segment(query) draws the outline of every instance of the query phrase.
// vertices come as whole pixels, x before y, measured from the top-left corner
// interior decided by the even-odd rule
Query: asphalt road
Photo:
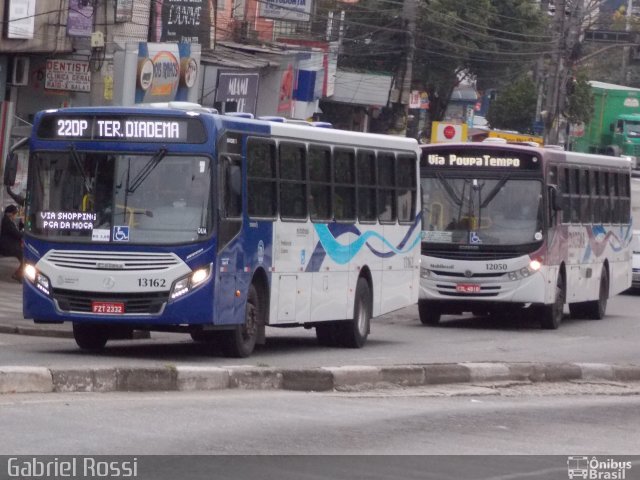
[[[0,365],[29,365],[50,367],[73,366],[211,365],[216,366],[243,365],[286,367],[303,367],[353,365],[378,365],[455,362],[587,362],[625,364],[639,362],[638,346],[640,342],[640,295],[624,294],[610,299],[607,317],[602,321],[565,319],[558,331],[541,330],[535,322],[519,317],[502,320],[487,317],[477,318],[445,316],[441,327],[422,326],[417,317],[417,307],[413,306],[374,320],[369,340],[363,349],[355,350],[317,346],[314,330],[267,328],[267,345],[258,348],[249,359],[227,359],[207,345],[193,343],[188,335],[152,333],[150,340],[111,341],[102,354],[87,354],[79,352],[73,339],[36,337],[7,334],[0,335]]]
[[[591,455],[598,454],[637,455],[640,442],[640,385],[583,384],[541,384],[504,388],[484,388],[465,386],[450,386],[343,393],[264,392],[235,390],[189,393],[148,393],[9,395],[0,397],[0,420],[3,431],[12,434],[0,436],[0,449],[4,454],[77,455],[113,454],[128,455],[160,454],[253,455],[259,454],[298,455],[513,455]],[[405,478],[400,471],[394,478]],[[566,456],[561,465],[566,469]]]

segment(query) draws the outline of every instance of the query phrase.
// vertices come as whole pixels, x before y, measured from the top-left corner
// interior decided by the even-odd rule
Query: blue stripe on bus
[[[329,224],[313,224],[319,239],[305,271],[310,272],[319,271],[321,265],[327,255],[337,264],[345,264],[352,260],[365,245],[376,257],[387,258],[411,251],[420,241],[420,234],[410,240],[416,230],[421,223],[421,213],[418,215],[402,240],[395,246],[377,232],[371,230],[362,232],[356,226],[335,223]],[[381,240],[391,251],[387,252],[382,252],[372,247],[368,241],[373,238]],[[336,239],[347,233],[353,233],[359,237],[349,244],[342,244]]]

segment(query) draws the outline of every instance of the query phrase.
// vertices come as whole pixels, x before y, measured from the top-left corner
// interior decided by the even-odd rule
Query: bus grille
[[[490,278],[501,277],[507,273],[503,271],[495,273],[474,273],[469,276],[462,272],[456,272],[444,271],[432,270],[432,274],[433,273],[439,276],[451,277],[470,278]]]
[[[59,289],[53,289],[53,297],[61,311],[69,312],[92,313],[92,301],[124,303],[124,310],[125,314],[157,314],[161,312],[169,297],[169,292],[129,293],[112,293],[82,292]]]
[[[421,253],[426,256],[450,260],[478,260],[482,261],[501,260],[509,259],[523,256],[523,252],[493,252],[471,251],[460,251],[456,250],[443,252],[431,250],[423,246]]]
[[[93,251],[53,250],[45,255],[45,259],[58,267],[85,270],[108,270],[135,271],[164,270],[180,263],[179,258],[170,253],[113,252]]]

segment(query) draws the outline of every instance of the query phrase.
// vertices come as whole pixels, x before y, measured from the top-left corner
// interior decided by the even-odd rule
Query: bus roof
[[[632,163],[630,159],[625,157],[617,157],[568,151],[563,150],[554,146],[534,146],[528,145],[497,142],[457,142],[453,143],[423,144],[419,147],[424,151],[434,150],[438,151],[455,150],[475,151],[479,152],[484,151],[503,151],[526,152],[532,154],[537,154],[545,158],[573,163],[578,163],[596,166],[605,166],[616,167],[626,169],[631,169]]]
[[[331,142],[331,143],[383,149],[390,148],[418,152],[418,142],[414,138],[358,132],[328,128],[321,128],[326,125],[316,126],[311,123],[301,124],[297,122],[278,122],[233,115],[218,114],[215,110],[187,102],[169,102],[165,104],[153,104],[121,107],[123,106],[74,107],[46,110],[37,113],[34,124],[38,123],[44,116],[53,115],[74,115],[90,117],[98,117],[102,115],[164,116],[192,118],[197,117],[207,118],[222,130],[246,131],[261,134],[268,132],[275,136],[303,141]]]

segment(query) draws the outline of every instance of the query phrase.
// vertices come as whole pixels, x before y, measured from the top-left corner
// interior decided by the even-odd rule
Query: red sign
[[[481,288],[480,285],[476,284],[457,284],[456,287],[456,292],[465,293],[480,293]]]
[[[105,314],[123,314],[125,310],[124,303],[104,302],[92,302],[92,313]]]
[[[455,136],[456,132],[455,128],[451,125],[446,125],[443,131],[443,133],[446,139],[451,139]]]

